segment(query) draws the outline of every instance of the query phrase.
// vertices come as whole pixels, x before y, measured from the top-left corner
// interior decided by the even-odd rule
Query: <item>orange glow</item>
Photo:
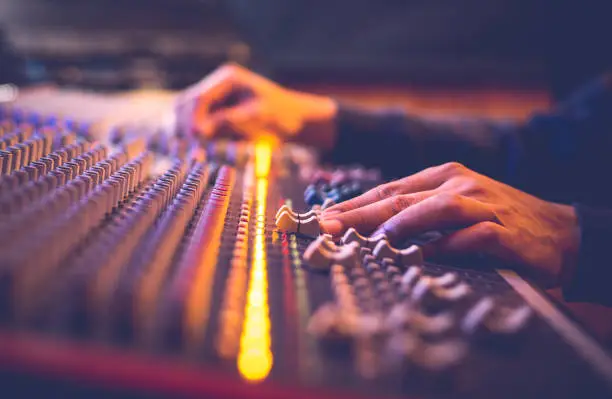
[[[271,349],[270,323],[268,302],[267,265],[265,241],[265,220],[267,200],[268,181],[267,177],[269,172],[271,156],[271,146],[266,144],[258,143],[255,148],[255,161],[257,177],[256,191],[257,207],[254,242],[252,254],[252,262],[243,329],[240,341],[240,349],[237,361],[237,367],[242,377],[248,381],[255,382],[263,380],[268,376],[273,364],[273,356]]]
[[[271,161],[272,149],[274,142],[270,139],[261,139],[254,144],[255,153],[255,172],[257,178],[267,178],[269,174]],[[260,214],[258,211],[258,215]]]

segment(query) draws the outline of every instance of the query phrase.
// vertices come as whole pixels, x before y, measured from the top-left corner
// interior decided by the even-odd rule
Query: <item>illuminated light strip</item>
[[[271,350],[270,322],[268,301],[267,270],[267,264],[265,244],[265,222],[267,199],[268,181],[271,159],[271,147],[263,142],[255,144],[255,170],[257,175],[256,190],[256,197],[257,201],[255,235],[252,256],[252,262],[243,329],[240,342],[240,349],[237,361],[237,367],[242,377],[248,381],[255,382],[264,380],[270,373],[273,362],[273,355]]]

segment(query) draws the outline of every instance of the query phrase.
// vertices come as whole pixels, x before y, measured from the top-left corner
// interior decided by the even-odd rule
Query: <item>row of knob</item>
[[[89,132],[89,124],[79,123],[72,119],[68,118],[59,118],[54,115],[43,115],[36,112],[29,112],[23,109],[17,108],[9,109],[0,107],[0,119],[5,128],[14,129],[18,127],[28,126],[35,129],[56,128],[60,128],[66,131],[73,132],[80,136],[86,136]]]
[[[39,179],[41,184],[36,184],[31,187],[24,187],[24,191],[33,197],[29,200],[23,199],[27,206],[15,201],[11,202],[17,206],[0,224],[1,249],[11,248],[16,241],[37,231],[44,230],[46,226],[59,216],[67,213],[71,206],[100,185],[108,180],[107,185],[119,186],[121,191],[113,189],[112,195],[108,197],[110,201],[107,205],[107,211],[113,210],[111,204],[119,203],[119,196],[127,192],[127,186],[133,184],[134,178],[130,179],[130,170],[120,170],[128,160],[124,153],[119,153],[109,158],[99,161],[79,175],[73,175],[70,168],[62,172],[51,171],[49,175]],[[16,194],[19,195],[23,191],[17,190]],[[12,193],[8,193],[9,202]]]
[[[247,288],[248,270],[249,232],[252,226],[252,210],[254,209],[255,187],[254,169],[252,163],[248,163],[243,173],[242,186],[242,195],[235,241],[233,248],[227,277],[219,314],[220,325],[217,332],[216,341],[216,351],[221,358],[232,359],[237,356],[239,349],[243,320],[245,316],[245,308]],[[260,220],[255,220],[256,227],[265,223]]]
[[[321,235],[309,245],[304,254],[304,258],[310,266],[319,269],[328,269],[334,264],[340,264],[346,267],[351,267],[357,264],[358,259],[360,255],[370,255],[372,260],[385,261],[399,265],[405,266],[412,265],[419,265],[423,263],[423,257],[421,249],[418,246],[414,245],[404,249],[397,249],[391,246],[388,242],[385,235],[382,234],[375,237],[367,238],[359,234],[354,228],[350,228],[341,239],[342,246],[338,246],[326,235]]]
[[[354,181],[361,182],[380,182],[381,178],[380,171],[375,169],[366,169],[362,167],[352,167],[344,169],[335,169],[332,171],[320,168],[313,171],[309,178],[310,183],[314,185],[322,185],[326,184],[333,188],[337,188]]]
[[[64,134],[51,129],[41,130],[43,131],[23,130],[17,130],[0,137],[0,174],[6,175],[18,170],[27,165],[38,160],[42,157],[47,155],[54,149],[67,146],[75,142],[75,136],[70,134]],[[58,135],[62,139],[58,142],[54,143]]]
[[[97,226],[132,193],[138,188],[148,174],[153,160],[149,154],[144,154],[127,163],[91,191],[86,192],[81,196],[82,200],[70,201],[66,212],[54,212],[53,208],[46,210],[51,213],[46,224],[36,225],[36,230],[17,240],[12,248],[5,254],[7,261],[3,271],[12,275],[12,289],[17,315],[29,314],[29,309],[32,303],[33,294],[42,288],[45,280],[54,276],[70,254],[87,236],[93,228]]]
[[[304,194],[304,200],[306,204],[312,207],[317,205],[325,209],[336,203],[339,203],[359,195],[363,193],[363,190],[359,182],[353,181],[355,182],[348,182],[335,188],[327,184],[317,185],[312,184],[306,187]]]
[[[219,170],[214,184],[207,197],[199,219],[179,261],[174,274],[168,284],[167,299],[167,311],[173,313],[165,318],[174,320],[169,328],[173,331],[171,335],[182,337],[183,345],[190,347],[198,347],[204,337],[210,313],[210,298],[224,224],[230,201],[234,188],[236,179],[236,170],[227,166],[222,166]]]
[[[106,159],[106,149],[101,146],[96,146],[84,152],[88,145],[74,144],[46,156],[26,167],[31,169],[30,174],[24,170],[18,170],[0,179],[0,212],[4,214],[14,214],[29,206],[57,188],[85,173],[99,162]]]

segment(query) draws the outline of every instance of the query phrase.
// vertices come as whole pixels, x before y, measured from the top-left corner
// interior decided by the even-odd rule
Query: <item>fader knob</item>
[[[401,292],[406,294],[410,292],[420,277],[422,272],[420,268],[416,266],[410,266],[402,276],[401,279]]]
[[[386,242],[386,237],[384,234],[380,234],[373,237],[365,237],[358,233],[356,229],[351,227],[346,232],[342,238],[340,243],[346,244],[354,242],[357,242],[360,246],[373,249],[380,241],[385,240]]]
[[[276,217],[276,225],[279,229],[288,231],[292,232],[296,232],[299,224],[299,221],[287,211],[285,211]]]
[[[467,298],[471,293],[470,287],[465,283],[461,282],[451,287],[447,287],[436,284],[435,279],[429,276],[425,276],[418,281],[413,290],[411,296],[413,300],[420,303],[425,307],[431,310],[437,310],[449,307]]]
[[[275,218],[277,220],[283,212],[289,213],[294,219],[299,220],[305,220],[310,218],[314,216],[318,216],[320,212],[314,209],[311,210],[305,213],[297,213],[285,204],[278,209]]]
[[[295,218],[289,211],[283,211],[276,219],[276,224],[279,229],[302,234],[314,237],[320,235],[320,228],[318,218],[317,216],[312,216],[306,219]]]
[[[279,220],[278,219],[281,214],[281,213],[286,212],[293,216],[296,220],[297,218],[297,216],[291,208],[285,204],[283,204],[277,211],[276,215],[275,216],[275,220]]]
[[[405,249],[400,250],[396,249],[389,245],[388,241],[384,240],[380,240],[376,245],[373,251],[373,255],[379,260],[386,258],[390,258],[395,260],[398,266],[403,265],[403,266],[420,265],[423,263],[423,256],[421,248],[415,245],[413,245]]]
[[[358,261],[358,246],[355,244],[339,247],[335,247],[335,244],[327,242],[325,241],[330,241],[326,237],[320,236],[317,240],[313,241],[308,247],[304,253],[304,260],[312,267],[320,269],[329,269],[332,265],[337,264],[352,268]]]
[[[519,333],[525,328],[533,313],[530,307],[524,305],[514,309],[512,309],[505,307],[498,309],[496,317],[485,320],[485,324],[491,333],[495,334],[512,335]]]
[[[450,312],[446,312],[433,315],[427,315],[417,310],[412,306],[404,302],[394,305],[391,309],[385,321],[386,328],[390,330],[403,329],[407,328],[417,333],[422,336],[440,336],[450,332],[454,325],[454,318]]]
[[[524,331],[532,316],[533,312],[526,304],[517,308],[500,307],[496,306],[494,300],[489,297],[485,297],[475,304],[467,313],[461,324],[462,330],[467,334],[479,339],[492,341],[496,343],[503,342],[507,343],[512,342],[512,339]]]
[[[308,236],[315,237],[320,234],[320,228],[318,218],[317,216],[313,216],[308,219],[304,220],[300,220],[299,223],[297,233],[303,234]]]
[[[414,364],[426,371],[433,372],[437,374],[447,372],[459,365],[463,360],[467,354],[467,345],[460,340],[452,339],[444,341],[424,344],[417,351],[413,352],[411,359]]]
[[[493,299],[489,297],[484,297],[477,302],[467,313],[461,324],[461,329],[467,334],[475,334],[484,324],[484,320],[490,315],[493,310],[495,305]]]

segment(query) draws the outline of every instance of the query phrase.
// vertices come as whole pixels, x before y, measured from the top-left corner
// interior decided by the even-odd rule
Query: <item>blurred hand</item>
[[[290,90],[235,64],[228,64],[219,68],[199,82],[187,89],[178,97],[176,107],[178,127],[182,130],[206,138],[221,136],[251,138],[263,134],[273,134],[284,140],[294,140],[313,145],[323,149],[330,149],[334,141],[334,123],[337,107],[334,101],[330,98]]]
[[[320,225],[324,231],[336,236],[340,235],[350,226],[363,233],[385,233],[393,243],[428,231],[452,229],[451,233],[433,243],[429,249],[441,254],[459,254],[484,253],[523,267],[541,282],[548,285],[558,283],[562,268],[574,264],[579,244],[578,225],[574,207],[547,202],[477,173],[457,163],[450,163],[430,168],[411,176],[379,186],[360,196],[334,206],[323,212]]]

